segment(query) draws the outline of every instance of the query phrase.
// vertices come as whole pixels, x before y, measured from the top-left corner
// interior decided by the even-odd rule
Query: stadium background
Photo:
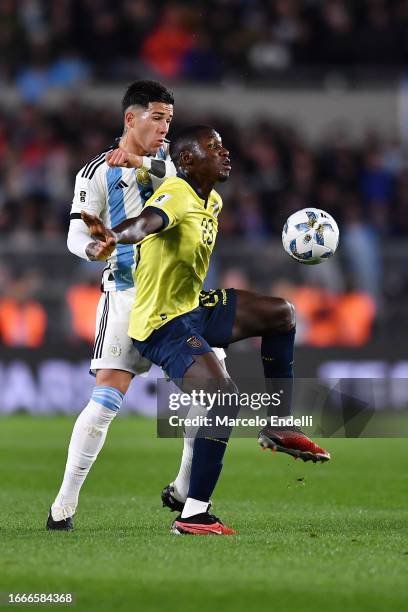
[[[406,358],[408,278],[405,253],[408,245],[408,97],[406,66],[408,58],[408,3],[404,1],[326,2],[318,0],[154,2],[93,0],[81,1],[0,0],[0,378],[2,385],[0,411],[7,414],[23,409],[33,413],[78,412],[87,400],[94,381],[86,372],[92,344],[95,306],[99,295],[100,265],[79,260],[68,252],[65,243],[75,172],[121,133],[120,98],[127,83],[139,77],[161,80],[176,93],[175,119],[169,135],[194,120],[218,126],[231,153],[234,173],[221,190],[225,202],[216,254],[208,285],[249,288],[290,298],[298,308],[296,371],[298,376],[406,377],[408,366]],[[292,211],[313,204],[333,213],[341,229],[339,254],[325,265],[309,268],[292,262],[282,251],[279,234],[286,218]],[[229,370],[236,375],[258,375],[257,340],[233,345],[229,352]],[[150,378],[134,381],[126,409],[150,413],[155,407],[154,386]]]
[[[408,184],[407,135],[408,1],[402,0],[192,0],[181,2],[152,0],[0,0],[0,414],[9,416],[0,419],[0,605],[10,592],[74,593],[77,610],[161,612],[165,606],[182,612],[203,609],[243,612],[267,605],[287,611],[378,612],[407,609],[408,514],[406,500],[408,474],[405,438],[321,440],[333,455],[328,465],[305,464],[280,453],[261,453],[254,439],[233,439],[213,501],[214,511],[239,532],[232,538],[173,538],[168,534],[172,515],[160,507],[159,492],[177,471],[182,440],[156,439],[155,420],[133,415],[116,421],[84,487],[72,533],[45,532],[47,511],[61,480],[75,414],[87,403],[94,381],[87,373],[100,268],[68,253],[65,243],[75,172],[95,153],[102,151],[121,131],[120,99],[126,85],[137,78],[156,78],[175,90],[177,111],[170,134],[191,121],[215,123],[231,151],[234,173],[222,189],[226,208],[210,284],[243,286],[287,295],[296,302],[298,314],[297,376],[384,377],[383,400],[390,407],[407,408]],[[310,268],[297,264],[282,252],[280,230],[290,211],[312,204],[329,210],[339,222],[342,242],[333,262]],[[257,343],[237,343],[229,352],[229,368],[236,376],[260,374]],[[155,391],[153,379],[137,379],[121,412],[155,410]],[[406,411],[399,411],[396,419],[406,433]]]

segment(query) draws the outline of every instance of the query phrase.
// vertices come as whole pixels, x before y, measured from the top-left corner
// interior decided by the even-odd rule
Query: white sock
[[[79,492],[89,472],[105,441],[109,425],[115,417],[123,399],[123,394],[113,387],[96,387],[89,402],[77,419],[74,426],[68,451],[68,456],[63,481],[60,489],[51,509],[53,519],[57,521],[65,519],[74,514],[78,503]]]
[[[187,498],[189,488],[191,471],[192,458],[193,454],[194,438],[186,438],[185,436],[181,462],[177,476],[173,483],[174,489],[174,497],[180,501],[185,501]]]
[[[186,500],[183,511],[182,510],[181,518],[188,518],[197,514],[203,513],[207,512],[209,502],[205,502],[188,497]]]
[[[199,428],[197,426],[186,428],[181,462],[177,476],[173,483],[175,496],[180,501],[184,501],[187,499],[190,481],[191,469],[195,436]],[[193,418],[196,416],[205,416],[207,412],[206,408],[201,405],[191,406],[188,412],[187,418]]]
[[[184,441],[183,451],[179,471],[176,478],[172,484],[174,487],[174,497],[180,501],[185,501],[187,498],[190,482],[191,468],[195,435],[198,428],[191,427],[186,430]],[[192,406],[189,411],[187,417],[192,418],[198,415],[204,415],[208,412],[203,406]],[[227,372],[224,358],[219,360],[221,364],[226,373]],[[225,355],[221,348],[216,350]]]

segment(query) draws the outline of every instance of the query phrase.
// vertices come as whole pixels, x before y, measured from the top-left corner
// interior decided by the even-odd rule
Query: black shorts
[[[200,293],[200,305],[194,310],[173,319],[152,333],[146,341],[133,340],[134,345],[143,356],[162,368],[171,379],[182,379],[186,371],[194,361],[194,355],[204,354],[212,351],[212,346],[226,348],[230,342],[235,317],[237,298],[237,293],[235,289],[218,289]]]

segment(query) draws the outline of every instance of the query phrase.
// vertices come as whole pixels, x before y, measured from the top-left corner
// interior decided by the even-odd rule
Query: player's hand
[[[108,152],[106,156],[106,160],[107,164],[111,167],[140,168],[143,164],[143,160],[142,156],[130,153],[125,150],[121,148],[117,148],[112,151]]]
[[[111,244],[111,239],[113,239],[116,245],[116,241],[114,233],[108,228],[104,224],[100,218],[95,215],[88,214],[84,211],[81,211],[81,217],[87,226],[89,230],[90,235],[95,239],[99,241],[107,244]]]
[[[114,239],[110,238],[108,243],[97,241],[90,243],[86,248],[86,253],[90,261],[106,261],[112,254],[116,247],[116,243]]]

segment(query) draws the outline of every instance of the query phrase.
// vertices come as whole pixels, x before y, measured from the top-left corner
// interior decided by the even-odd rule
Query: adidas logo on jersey
[[[126,187],[128,187],[128,185],[125,181],[121,180],[120,180],[116,186],[115,189],[122,189]]]

